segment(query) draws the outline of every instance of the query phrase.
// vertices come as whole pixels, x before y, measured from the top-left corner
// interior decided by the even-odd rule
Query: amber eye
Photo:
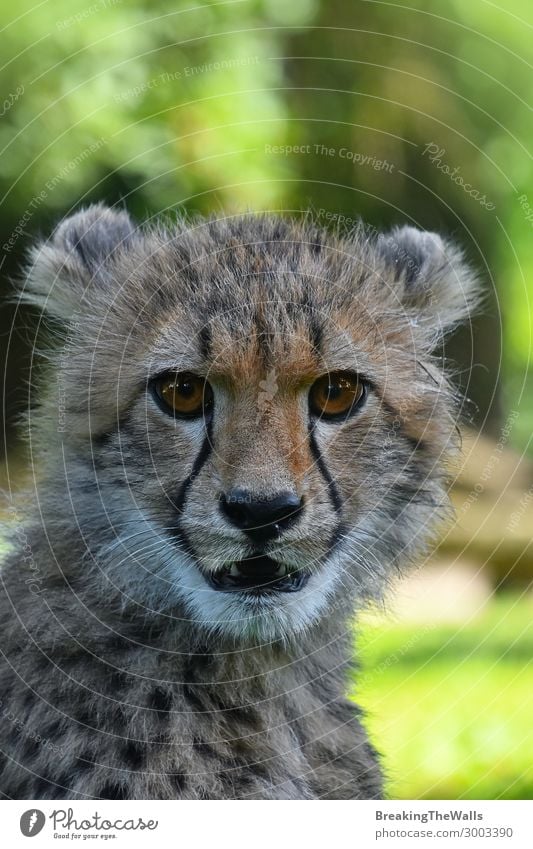
[[[204,415],[212,407],[213,395],[210,384],[202,377],[189,372],[168,373],[156,378],[153,384],[156,399],[165,412],[178,417],[193,418]]]
[[[355,373],[338,371],[328,373],[317,379],[310,389],[309,400],[311,412],[315,415],[324,418],[343,418],[348,416],[360,403],[364,399],[366,392],[366,385]]]

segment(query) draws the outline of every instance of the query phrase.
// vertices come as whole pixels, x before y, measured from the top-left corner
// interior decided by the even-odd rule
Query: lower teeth
[[[250,577],[241,571],[236,563],[234,563],[227,569],[226,573],[228,576],[237,579]],[[274,578],[285,578],[289,573],[288,568],[284,564],[280,564],[277,569],[270,574]],[[259,569],[257,573],[257,578],[261,579],[261,572]]]

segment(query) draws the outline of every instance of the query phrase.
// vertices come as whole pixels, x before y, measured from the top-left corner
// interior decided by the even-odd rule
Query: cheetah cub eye
[[[208,415],[213,406],[213,390],[205,378],[190,372],[184,372],[178,373],[168,372],[155,378],[151,385],[152,395],[160,408],[169,415],[187,419],[197,418]]]
[[[363,406],[367,396],[368,384],[355,373],[340,371],[336,371],[324,375],[317,379],[311,387],[309,395],[309,404],[311,414],[319,418],[330,421],[338,421],[346,419]]]

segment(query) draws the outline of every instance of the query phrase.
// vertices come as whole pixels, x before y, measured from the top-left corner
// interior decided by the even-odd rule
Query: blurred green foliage
[[[323,223],[363,218],[379,229],[403,221],[454,235],[479,270],[487,292],[485,311],[446,346],[445,355],[458,362],[457,379],[474,403],[472,413],[477,423],[496,433],[507,409],[518,410],[510,439],[526,448],[533,428],[533,392],[529,366],[533,293],[533,169],[531,153],[531,5],[525,0],[510,0],[503,9],[480,0],[413,0],[410,6],[371,0],[232,0],[225,2],[122,0],[20,0],[15,4],[0,0],[3,21],[0,114],[0,270],[6,292],[34,235],[48,233],[60,216],[89,201],[125,204],[140,218],[181,209],[211,212],[270,209],[296,214],[310,208]],[[533,777],[526,743],[532,732],[531,605],[509,597],[496,600],[482,616],[461,628],[367,625],[362,639],[365,672],[356,695],[369,710],[369,727],[385,757],[392,797],[532,797]],[[0,344],[5,365],[5,405],[9,425],[24,402],[31,351],[24,325],[31,319],[7,305],[0,315]]]
[[[530,596],[503,595],[494,597],[477,616],[462,624],[401,624],[370,617],[358,639],[358,654],[362,667],[354,687],[354,698],[368,710],[367,725],[378,749],[382,752],[391,798],[466,799],[533,798],[533,724],[533,627],[532,622],[533,604]]]
[[[531,327],[533,194],[530,141],[531,113],[531,9],[526,0],[513,0],[503,9],[482,0],[417,2],[410,7],[390,3],[335,0],[243,0],[167,4],[159,0],[66,0],[3,2],[3,62],[0,74],[3,102],[0,130],[2,216],[1,220],[2,274],[15,274],[31,235],[49,231],[58,217],[81,204],[98,199],[127,204],[140,218],[180,207],[208,212],[243,209],[314,210],[323,222],[327,213],[352,220],[360,215],[378,228],[407,219],[425,228],[447,231],[461,241],[483,278],[488,293],[484,314],[474,320],[474,334],[463,330],[444,353],[459,363],[457,378],[473,402],[473,418],[495,432],[504,406],[521,411],[512,435],[517,445],[525,445],[533,426],[533,396],[528,369]],[[7,309],[0,328],[4,346],[9,346],[8,413],[21,405],[20,372],[29,356],[24,340],[9,334],[13,313]],[[282,145],[299,146],[300,152],[272,151]],[[439,152],[431,161],[428,144]]]

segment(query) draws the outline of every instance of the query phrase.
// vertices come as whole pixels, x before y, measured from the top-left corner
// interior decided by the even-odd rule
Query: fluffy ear
[[[32,249],[30,253],[30,263],[21,296],[22,300],[37,306],[50,315],[62,320],[69,320],[79,305],[88,287],[109,285],[111,260],[130,245],[135,232],[135,226],[125,211],[113,211],[102,204],[94,204],[67,218],[60,223],[47,241]]]
[[[469,316],[478,302],[480,290],[476,276],[466,263],[461,250],[435,233],[422,231],[410,226],[396,227],[388,234],[380,235],[377,240],[378,255],[387,268],[387,277],[392,271],[394,278],[394,294],[409,315],[413,325],[419,324],[436,341]]]

